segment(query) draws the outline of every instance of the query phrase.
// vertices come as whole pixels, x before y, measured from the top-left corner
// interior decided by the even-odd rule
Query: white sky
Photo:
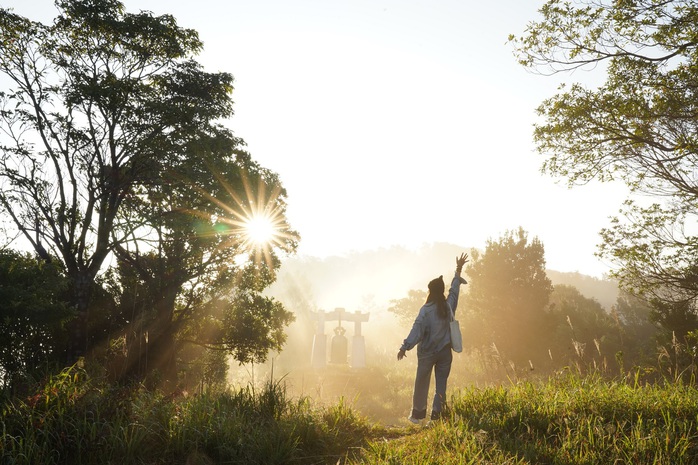
[[[550,78],[530,74],[517,64],[506,41],[509,33],[520,34],[528,21],[534,20],[543,1],[502,0],[495,2],[452,0],[285,0],[125,0],[127,11],[147,10],[175,15],[180,25],[198,30],[205,47],[199,59],[207,71],[226,71],[235,75],[235,114],[228,126],[246,141],[254,160],[278,173],[289,195],[289,220],[302,237],[300,253],[318,257],[399,245],[413,247],[432,242],[447,242],[468,247],[484,247],[487,238],[498,239],[505,231],[521,227],[544,242],[548,268],[600,276],[609,268],[593,256],[601,229],[618,209],[626,191],[618,186],[596,185],[568,189],[539,173],[542,157],[533,152],[532,129],[536,107],[555,92],[559,79],[588,79],[584,74]],[[48,21],[55,13],[52,0],[0,0],[0,5],[35,20]]]

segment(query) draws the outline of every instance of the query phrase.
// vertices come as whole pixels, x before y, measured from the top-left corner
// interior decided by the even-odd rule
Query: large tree
[[[145,257],[160,258],[162,247],[171,247],[171,257],[177,247],[192,248],[191,242],[178,245],[172,231],[187,221],[164,223],[161,218],[182,210],[195,189],[171,191],[166,183],[188,166],[201,168],[203,161],[225,156],[237,160],[243,142],[220,124],[220,120],[232,115],[232,76],[228,73],[206,73],[194,59],[202,45],[195,31],[179,27],[173,17],[145,12],[129,14],[118,0],[56,0],[59,14],[51,25],[39,24],[5,9],[0,10],[0,76],[9,84],[0,96],[0,207],[35,251],[46,260],[58,257],[73,288],[72,303],[77,311],[69,360],[85,353],[89,340],[87,333],[90,304],[95,281],[110,254],[117,253],[121,261],[146,268]],[[215,211],[198,213],[201,224],[214,222]],[[158,194],[181,197],[177,202],[159,203]],[[170,234],[166,245],[158,232]],[[231,169],[244,168],[245,162],[235,166]]]
[[[504,363],[513,362],[519,367],[529,366],[529,362],[537,364],[544,360],[547,353],[544,336],[548,333],[546,310],[553,285],[545,273],[544,246],[537,237],[529,241],[527,232],[520,228],[516,231],[508,231],[498,240],[488,240],[483,254],[474,249],[471,254],[472,259],[464,271],[469,277],[468,291],[462,298],[465,311],[463,319],[464,339],[476,349],[483,351],[495,350]]]
[[[123,313],[130,312],[132,316],[125,338],[127,361],[121,374],[143,376],[154,370],[166,381],[175,382],[177,373],[177,360],[187,344],[194,344],[208,349],[226,351],[240,362],[263,362],[269,350],[280,350],[285,339],[284,328],[294,317],[275,300],[262,295],[262,291],[273,282],[280,263],[278,252],[293,252],[297,237],[285,220],[286,195],[276,174],[255,164],[246,152],[239,150],[232,154],[219,154],[214,158],[202,156],[184,159],[181,163],[172,163],[162,173],[163,179],[152,186],[144,186],[143,194],[126,199],[127,213],[142,221],[130,240],[120,242],[115,249],[119,264],[119,305]],[[257,235],[253,225],[259,225],[266,221],[267,235]]]
[[[534,136],[538,150],[546,156],[543,171],[566,180],[572,185],[597,180],[605,181],[622,180],[637,196],[626,202],[610,226],[602,231],[600,254],[619,265],[614,274],[623,288],[657,303],[657,312],[668,302],[685,307],[698,296],[698,238],[695,230],[698,201],[698,41],[698,4],[692,1],[657,1],[653,0],[565,2],[550,0],[540,10],[543,19],[529,24],[522,37],[512,37],[520,63],[536,72],[547,73],[586,69],[605,74],[605,82],[595,87],[587,87],[579,83],[560,87],[557,94],[543,102],[537,111],[542,118],[535,128]]]

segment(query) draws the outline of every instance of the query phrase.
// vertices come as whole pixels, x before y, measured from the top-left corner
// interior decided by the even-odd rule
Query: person
[[[412,411],[408,418],[413,423],[417,424],[426,418],[428,393],[432,371],[435,373],[435,390],[431,413],[431,420],[438,420],[441,416],[444,408],[447,382],[453,359],[450,338],[450,326],[451,314],[455,315],[461,284],[467,284],[466,280],[460,276],[463,266],[468,260],[468,255],[463,252],[456,260],[456,271],[449,290],[448,297],[444,296],[445,287],[442,275],[428,283],[428,295],[415,320],[412,329],[400,348],[397,357],[398,361],[403,359],[408,351],[417,346],[417,355],[418,361],[413,394]]]

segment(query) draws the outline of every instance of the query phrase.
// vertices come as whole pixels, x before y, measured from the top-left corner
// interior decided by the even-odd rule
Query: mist
[[[398,362],[395,355],[410,329],[388,310],[391,300],[403,299],[411,289],[426,290],[428,281],[442,274],[448,283],[455,270],[455,257],[462,252],[470,253],[470,248],[450,244],[426,244],[418,250],[396,247],[325,258],[292,257],[283,263],[275,283],[266,292],[295,314],[296,320],[287,329],[287,341],[281,353],[271,353],[266,364],[250,366],[232,365],[229,378],[233,385],[259,384],[270,381],[282,382],[291,397],[308,397],[318,404],[333,404],[340,400],[349,403],[363,415],[388,425],[402,422],[409,412],[417,358],[415,350],[409,351],[405,359]],[[332,341],[338,321],[327,321],[323,327],[327,342],[326,367],[312,368],[313,337],[318,326],[311,314],[320,311],[330,312],[340,307],[349,312],[369,313],[368,321],[360,325],[365,342],[365,366],[354,367],[351,358],[355,323],[348,321],[341,322],[348,345],[347,363],[330,364]],[[614,283],[574,273],[550,272],[549,276],[554,283],[573,284],[584,294],[608,305],[615,301],[617,289]],[[467,354],[455,354],[448,389],[449,393],[478,381],[479,362]],[[461,296],[468,292],[468,285],[461,285]],[[434,393],[432,380],[430,396]],[[463,311],[462,302],[457,310]]]

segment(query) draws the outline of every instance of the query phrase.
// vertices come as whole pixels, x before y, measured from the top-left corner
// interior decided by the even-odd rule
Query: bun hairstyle
[[[448,318],[448,308],[444,294],[445,288],[445,284],[443,279],[443,275],[431,280],[428,284],[429,293],[427,297],[426,303],[435,302],[437,305],[438,315],[442,318]]]

